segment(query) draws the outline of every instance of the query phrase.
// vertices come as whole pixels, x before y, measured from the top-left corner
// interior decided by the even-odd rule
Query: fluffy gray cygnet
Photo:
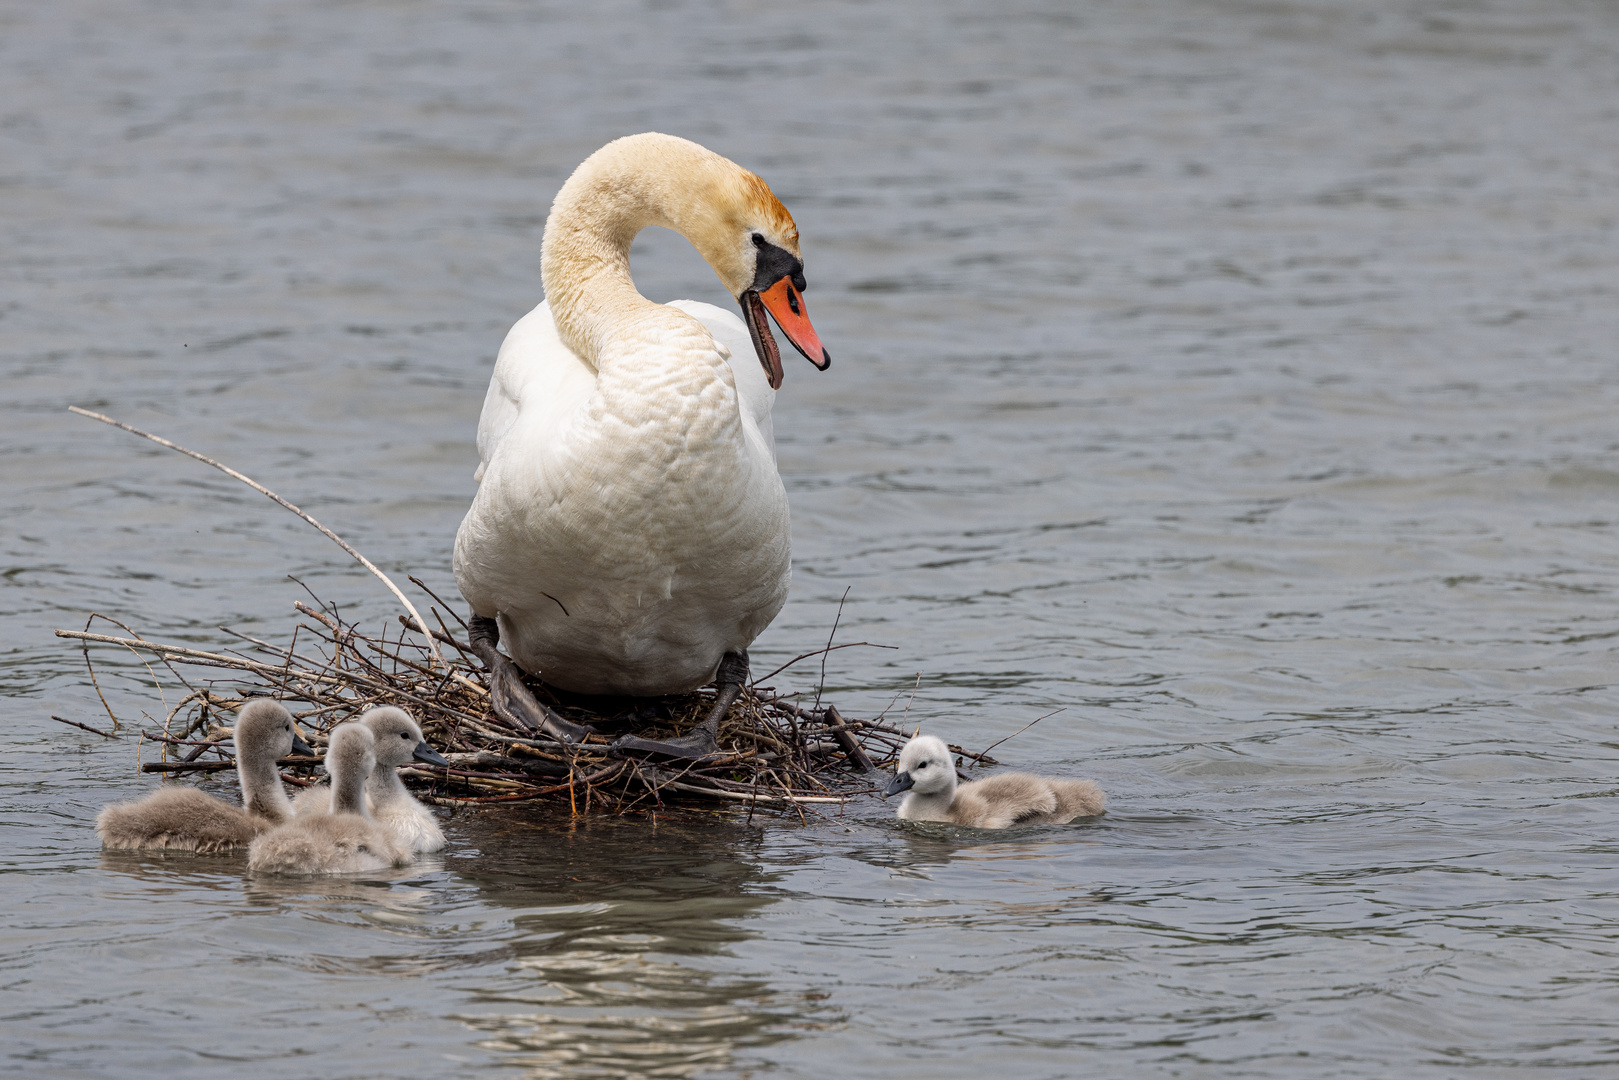
[[[358,722],[370,729],[375,741],[375,765],[366,783],[366,805],[374,819],[415,852],[435,852],[443,849],[446,842],[442,830],[430,809],[410,795],[398,775],[397,768],[413,759],[446,766],[450,763],[425,742],[420,727],[408,713],[397,707],[387,706],[368,710]],[[292,801],[296,816],[326,812],[331,789],[325,785],[303,789]]]
[[[244,803],[240,808],[191,787],[173,786],[137,801],[106,806],[99,814],[95,826],[106,849],[167,849],[210,853],[248,845],[257,836],[294,815],[276,768],[276,761],[292,752],[312,754],[312,749],[298,735],[291,715],[280,703],[262,698],[251,701],[238,712],[234,729],[237,765]]]
[[[945,743],[935,736],[915,736],[901,751],[896,775],[884,791],[884,798],[902,791],[906,793],[897,811],[900,819],[944,822],[984,829],[1002,829],[1021,824],[1063,824],[1078,818],[1104,813],[1106,797],[1093,781],[1048,779],[1024,773],[1002,773],[958,786],[954,760]]]
[[[260,872],[288,874],[321,875],[372,872],[409,864],[413,856],[409,848],[371,818],[365,808],[365,784],[375,764],[375,738],[363,724],[351,723],[339,726],[332,732],[325,761],[332,779],[329,813],[296,817],[255,839],[249,849],[249,869]]]

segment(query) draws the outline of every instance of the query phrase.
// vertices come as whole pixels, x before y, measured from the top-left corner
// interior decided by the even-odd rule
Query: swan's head
[[[387,706],[370,709],[359,720],[372,734],[375,744],[375,754],[378,764],[390,768],[399,766],[414,759],[446,767],[450,763],[425,742],[421,729],[411,716],[400,708]]]
[[[617,139],[595,152],[575,171],[558,194],[546,227],[545,272],[547,293],[556,314],[563,299],[559,325],[566,323],[567,291],[599,251],[602,239],[626,253],[635,234],[648,224],[672,228],[688,239],[740,304],[761,364],[773,388],[779,388],[784,377],[780,353],[769,327],[770,317],[803,355],[824,371],[831,359],[810,322],[802,294],[806,286],[798,232],[792,217],[762,178],[692,141],[659,133],[643,133]]]
[[[274,761],[295,751],[300,754],[313,755],[314,751],[300,736],[290,712],[278,702],[265,698],[255,698],[248,703],[237,713],[234,738],[239,757],[251,760]]]
[[[699,246],[720,278],[740,303],[758,356],[773,389],[779,389],[785,376],[779,350],[770,330],[767,312],[795,348],[822,371],[830,365],[830,356],[810,322],[802,292],[807,288],[797,229],[791,216],[762,178],[727,161],[735,173],[717,187],[718,233]]]
[[[883,793],[885,798],[904,791],[913,791],[921,795],[932,795],[953,790],[956,784],[954,760],[946,744],[939,738],[928,735],[919,735],[908,742],[901,752],[895,776]]]

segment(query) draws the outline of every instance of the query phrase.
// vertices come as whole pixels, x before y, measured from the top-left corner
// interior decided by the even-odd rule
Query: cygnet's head
[[[387,706],[370,709],[359,720],[373,735],[375,743],[375,754],[378,765],[393,768],[415,759],[437,765],[448,766],[449,762],[425,742],[421,728],[408,713],[398,707]]]
[[[363,724],[350,722],[338,726],[331,731],[324,766],[331,779],[332,793],[332,812],[364,813],[364,785],[376,765],[375,740],[369,729]]]
[[[273,762],[295,751],[300,754],[313,755],[313,750],[300,736],[289,711],[278,702],[265,698],[256,698],[247,703],[237,714],[234,731],[234,736],[238,757],[250,760]]]
[[[354,767],[355,762],[367,756],[374,757],[375,740],[369,729],[361,724],[351,722],[340,725],[331,730],[325,762],[327,772],[334,775]]]
[[[922,795],[931,795],[952,790],[956,784],[954,760],[944,741],[934,736],[920,734],[908,742],[901,752],[895,776],[884,791],[884,797],[910,790]]]

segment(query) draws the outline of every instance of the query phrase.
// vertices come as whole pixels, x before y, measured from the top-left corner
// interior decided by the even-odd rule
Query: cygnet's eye
[[[920,770],[928,768],[931,762],[924,761],[917,766],[917,770],[921,771]]]
[[[405,732],[401,732],[399,736],[402,739],[409,739],[409,735]]]

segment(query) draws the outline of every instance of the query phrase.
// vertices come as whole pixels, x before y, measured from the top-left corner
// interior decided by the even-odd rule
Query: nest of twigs
[[[734,703],[720,732],[720,753],[696,762],[653,763],[610,754],[610,742],[625,732],[656,738],[688,733],[711,708],[712,689],[652,699],[583,698],[531,680],[535,695],[574,722],[590,724],[599,732],[580,745],[566,745],[509,724],[491,709],[483,671],[465,640],[432,608],[441,663],[410,619],[367,633],[320,601],[295,604],[299,617],[285,646],[221,627],[244,643],[238,648],[214,653],[150,640],[118,622],[125,636],[58,630],[58,636],[81,640],[94,682],[91,642],[134,650],[163,664],[183,688],[183,696],[140,735],[160,747],[160,760],[143,762],[142,771],[171,774],[228,770],[234,766],[232,715],[251,696],[269,695],[288,704],[311,743],[319,748],[333,727],[381,704],[403,707],[421,723],[426,737],[452,764],[450,768],[421,765],[401,773],[426,801],[455,805],[550,799],[568,803],[573,811],[635,812],[695,801],[804,814],[877,790],[908,734],[893,723],[845,717],[835,706],[754,684]],[[282,761],[285,780],[298,786],[313,782],[319,758],[289,758]],[[987,756],[951,747],[966,758],[993,765]],[[206,669],[224,670],[229,675],[203,675]]]
[[[275,492],[216,460],[98,413],[70,406],[70,411],[137,435],[222,471],[292,512],[344,549],[388,587],[411,617],[367,635],[311,593],[315,606],[298,602],[299,619],[284,647],[221,626],[244,646],[218,653],[151,641],[109,616],[92,615],[83,631],[55,631],[59,637],[81,640],[93,683],[101,694],[88,644],[120,646],[160,661],[187,691],[156,726],[140,733],[162,747],[161,760],[142,763],[142,771],[174,774],[228,770],[235,765],[229,718],[250,696],[271,696],[286,703],[317,748],[332,728],[374,706],[399,705],[418,719],[428,740],[453,764],[448,768],[423,765],[401,773],[429,801],[455,805],[546,799],[567,800],[575,813],[597,807],[623,813],[683,800],[775,809],[798,814],[877,790],[873,780],[908,738],[901,728],[881,721],[846,718],[817,693],[808,708],[794,695],[754,683],[732,707],[719,734],[720,753],[695,762],[653,764],[610,754],[612,738],[626,732],[657,738],[687,733],[709,709],[714,695],[702,691],[655,699],[588,699],[564,694],[537,681],[530,684],[538,697],[577,723],[591,724],[600,734],[567,746],[506,722],[491,709],[481,664],[434,607],[435,630],[391,579],[339,536]],[[320,759],[284,759],[286,781],[307,786]],[[89,632],[97,617],[120,627],[128,637]],[[226,669],[230,676],[188,678],[181,669]],[[951,746],[958,754],[987,765],[994,759]],[[118,737],[79,721],[52,718],[109,737]],[[834,650],[827,645],[790,663]],[[101,697],[116,730],[123,725]],[[420,580],[410,579],[429,596],[439,600]]]

